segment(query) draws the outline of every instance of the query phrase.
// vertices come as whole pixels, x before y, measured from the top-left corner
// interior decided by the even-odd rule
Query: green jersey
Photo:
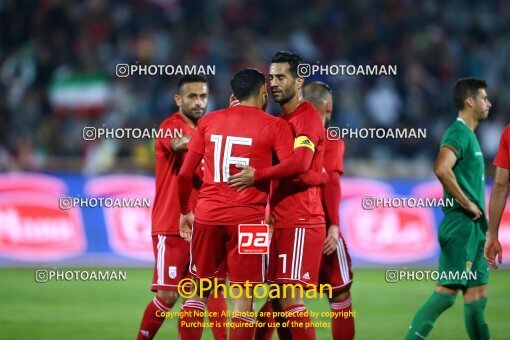
[[[456,179],[460,187],[469,200],[475,203],[485,215],[485,168],[483,155],[475,133],[466,125],[464,121],[459,118],[448,128],[441,141],[441,146],[447,145],[453,148],[457,157],[457,161],[453,168]],[[443,208],[445,215],[448,211],[462,209],[456,199],[453,206],[447,206]],[[451,194],[444,189],[444,196],[445,200],[454,198]]]

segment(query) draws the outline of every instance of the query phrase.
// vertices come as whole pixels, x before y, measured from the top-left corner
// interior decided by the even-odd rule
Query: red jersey
[[[510,155],[509,151],[510,139],[510,125],[508,125],[502,133],[499,146],[498,151],[493,163],[495,166],[506,169],[510,169]]]
[[[326,221],[327,225],[339,225],[340,221],[339,212],[339,208],[341,196],[340,175],[343,174],[343,159],[345,148],[343,139],[335,140],[326,139],[325,143],[324,166],[330,178],[328,182],[321,187],[323,208],[325,213]]]
[[[239,105],[222,110],[212,112],[201,119],[188,146],[189,150],[204,155],[204,162],[205,166],[203,182],[194,214],[196,222],[209,225],[236,225],[242,223],[254,223],[265,219],[265,208],[269,192],[269,181],[263,181],[240,192],[235,188],[229,187],[227,180],[229,176],[239,172],[235,164],[245,164],[258,169],[272,166],[273,151],[280,161],[293,155],[293,137],[288,125],[280,119],[272,116],[257,108],[243,105]]]
[[[290,178],[277,181],[273,181],[273,184],[270,203],[272,215],[275,219],[275,228],[289,228],[298,226],[303,227],[314,227],[325,224],[324,212],[322,207],[320,187],[305,187],[292,184]],[[312,171],[321,172],[323,165],[325,142],[325,130],[319,114],[310,102],[304,101],[290,114],[281,114],[280,117],[287,122],[291,129],[294,138],[301,136],[306,136],[315,145],[315,150],[310,168]]]
[[[334,140],[326,139],[325,142],[324,161],[323,166],[327,172],[333,171],[337,171],[342,175],[344,171],[343,166],[343,158],[345,150],[344,142],[342,139]]]
[[[185,153],[180,153],[173,151],[170,145],[172,138],[169,137],[165,138],[157,138],[155,142],[155,170],[156,192],[152,212],[152,235],[179,235],[179,225],[180,213],[178,195],[178,173],[184,161]],[[185,121],[179,113],[174,113],[172,116],[164,120],[160,126],[160,130],[182,131],[182,136],[192,134],[193,130]],[[203,167],[198,167],[193,177],[193,187],[191,199],[191,204],[194,209],[198,196],[198,188],[200,188],[203,171]]]

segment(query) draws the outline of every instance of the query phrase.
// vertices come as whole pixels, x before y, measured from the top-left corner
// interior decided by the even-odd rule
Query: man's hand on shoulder
[[[237,169],[241,169],[242,171],[229,177],[228,179],[228,183],[230,187],[239,187],[238,192],[243,190],[254,185],[255,181],[255,168],[245,165],[239,164],[235,166]]]

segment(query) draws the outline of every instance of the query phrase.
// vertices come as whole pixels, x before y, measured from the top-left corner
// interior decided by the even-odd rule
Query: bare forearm
[[[491,195],[489,206],[489,219],[488,234],[492,236],[497,237],[498,235],[499,227],[501,219],[505,206],[509,190],[508,183],[504,184],[498,183],[494,183],[492,190]]]
[[[465,207],[469,204],[469,200],[460,187],[456,179],[454,172],[450,169],[440,173],[436,174],[446,191],[447,191],[458,201],[461,206]]]

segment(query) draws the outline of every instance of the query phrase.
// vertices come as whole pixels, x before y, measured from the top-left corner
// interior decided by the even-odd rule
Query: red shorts
[[[319,284],[331,284],[333,293],[336,293],[348,290],[351,286],[353,277],[351,267],[351,259],[346,244],[340,232],[339,238],[339,242],[337,246],[336,251],[329,255],[322,255],[322,260],[320,268],[319,279]]]
[[[318,281],[319,268],[321,262],[323,245],[326,234],[324,225],[316,227],[310,228],[295,227],[297,228],[275,228],[272,236],[269,254],[269,260],[268,281],[280,284],[286,283],[297,284],[305,286],[310,285],[316,285]]]
[[[155,265],[152,285],[151,290],[155,291],[159,290],[178,291],[177,287],[181,279],[190,277],[189,269],[190,255],[190,244],[178,235],[153,235],[152,238],[156,264]],[[220,282],[224,282],[226,275],[226,264],[222,264],[218,273],[218,278]]]
[[[214,226],[206,225],[195,222],[193,226],[191,245],[191,274],[200,279],[210,279],[218,275],[222,264],[226,262],[226,269],[228,273],[229,281],[233,283],[244,283],[249,280],[252,283],[262,283],[265,279],[265,266],[264,255],[258,254],[239,254],[238,249],[238,225],[226,226]]]

